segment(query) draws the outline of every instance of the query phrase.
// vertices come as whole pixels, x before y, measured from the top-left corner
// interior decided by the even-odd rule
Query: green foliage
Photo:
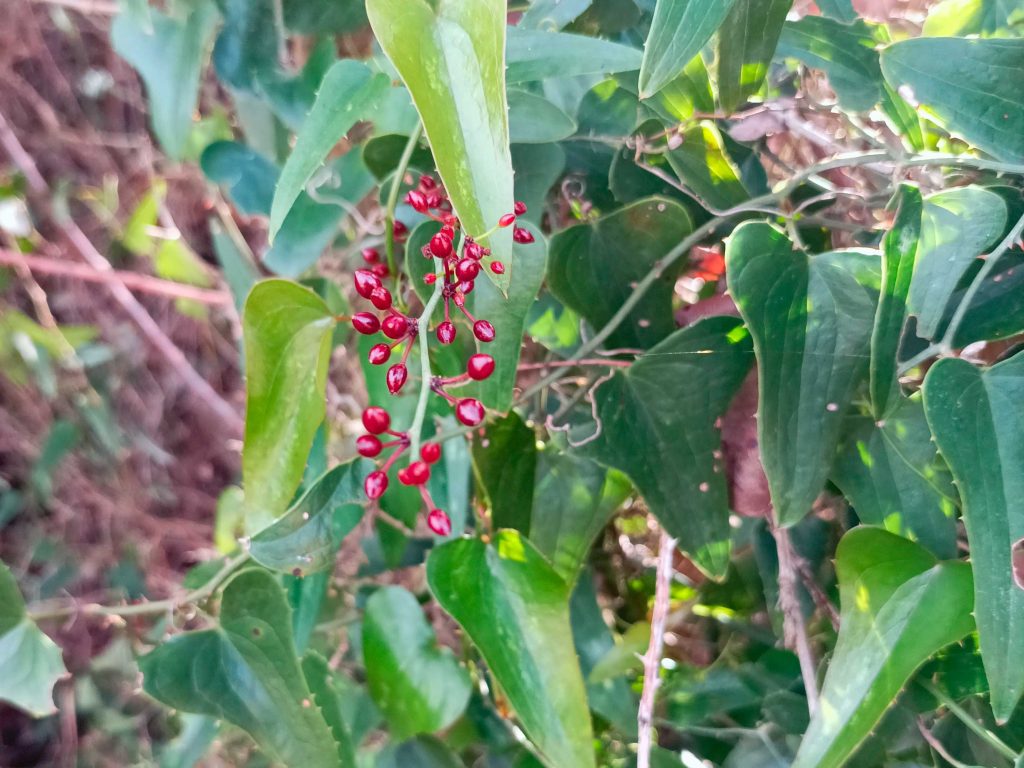
[[[733,0],[711,3],[703,3],[698,0],[658,0],[646,42],[639,78],[640,99],[647,98],[664,88],[698,54],[725,18],[733,4]]]
[[[788,12],[793,0],[735,0],[719,31],[716,52],[716,76],[719,104],[726,113],[734,112],[746,99],[761,87],[777,45]]]

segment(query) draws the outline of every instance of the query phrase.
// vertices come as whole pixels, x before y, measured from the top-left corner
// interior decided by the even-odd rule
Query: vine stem
[[[427,302],[417,324],[417,334],[420,351],[421,385],[413,420],[409,430],[411,445],[410,455],[414,461],[419,457],[420,436],[431,389],[432,375],[430,366],[428,336],[430,318],[443,292],[445,281],[443,277],[435,282],[433,292]],[[435,273],[441,273],[443,269],[440,259],[434,257],[433,262]]]
[[[653,713],[657,689],[660,685],[660,667],[666,622],[670,604],[670,595],[673,572],[673,557],[676,546],[676,539],[672,538],[666,531],[662,530],[659,546],[659,555],[657,567],[654,604],[652,612],[651,635],[648,648],[643,658],[644,664],[644,679],[637,720],[638,726],[637,768],[650,768],[650,756],[652,745]]]
[[[385,217],[385,244],[387,264],[391,274],[397,278],[397,274],[394,252],[394,232],[395,212],[403,178],[408,168],[412,155],[420,138],[422,127],[418,122],[416,127],[411,133],[399,161],[387,199]]]
[[[967,727],[1011,762],[1017,761],[1019,755],[994,733],[979,722],[958,704],[953,698],[926,679],[919,679],[918,684],[934,697]]]
[[[819,696],[816,677],[816,662],[810,642],[797,587],[798,572],[797,557],[792,545],[788,529],[774,526],[772,532],[776,541],[778,564],[779,606],[783,613],[784,633],[787,643],[796,651],[801,671],[809,714],[813,718],[819,707]]]

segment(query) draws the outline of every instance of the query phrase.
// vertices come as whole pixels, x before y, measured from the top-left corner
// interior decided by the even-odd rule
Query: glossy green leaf
[[[669,165],[686,187],[691,190],[709,209],[727,209],[745,202],[750,196],[741,179],[740,170],[726,150],[723,138],[713,121],[702,121],[682,132],[682,144],[666,153]]]
[[[575,121],[558,107],[543,97],[526,91],[511,89],[508,92],[509,114],[509,129],[510,141],[514,144],[541,144],[559,141],[575,133],[577,127]]]
[[[919,542],[940,558],[954,558],[956,554],[956,527],[957,497],[948,468],[937,453],[920,398],[901,399],[882,421],[865,414],[852,417],[845,424],[831,478],[850,502],[859,519],[866,523],[879,526]]]
[[[913,92],[914,101],[925,106],[943,127],[999,159],[1014,162],[1024,162],[1024,92],[1019,88],[1016,75],[1024,65],[1024,39],[917,38],[896,43],[883,50],[881,57],[882,70],[888,82],[896,89],[907,87]]]
[[[729,563],[730,544],[729,503],[717,424],[748,372],[752,362],[750,335],[736,317],[711,317],[676,332],[646,352],[627,371],[617,373],[595,393],[600,425],[587,425],[588,435],[597,427],[601,432],[582,449],[601,463],[615,467],[628,475],[644,498],[651,511],[703,571],[716,578],[724,577]]]
[[[367,461],[357,460],[333,468],[314,482],[281,518],[252,538],[250,551],[254,559],[269,568],[294,575],[311,574],[333,566],[336,553],[343,539],[362,519],[365,502],[363,481],[373,466]]]
[[[434,633],[415,597],[400,586],[379,588],[367,602],[362,631],[362,644],[368,687],[375,702],[387,718],[392,732],[399,739],[422,733],[431,733],[447,728],[463,713],[472,690],[469,676],[449,649],[439,647]]]
[[[52,696],[53,688],[59,679],[67,675],[60,649],[26,616],[25,603],[12,573],[5,564],[0,563],[0,700],[8,702],[35,717],[43,717],[56,712]]]
[[[335,63],[325,75],[316,99],[296,139],[295,145],[284,166],[275,193],[270,214],[270,238],[275,237],[299,196],[329,153],[357,121],[371,117],[387,90],[389,81],[386,75],[372,72],[364,63],[348,59]]]
[[[606,75],[640,69],[642,57],[642,51],[621,44],[583,35],[512,28],[508,29],[506,79],[509,84],[543,80],[553,77],[571,77],[583,75]]]
[[[326,379],[335,320],[324,301],[309,289],[285,280],[267,280],[256,285],[246,301],[242,320],[247,373],[246,387],[247,403],[242,467],[246,502],[246,531],[251,535],[263,530],[283,514],[299,484],[316,430],[324,419]]]
[[[840,590],[841,613],[839,637],[825,677],[819,707],[799,749],[793,768],[841,768],[872,730],[917,668],[943,647],[957,641],[973,630],[971,566],[961,562],[938,562],[925,549],[903,538],[876,528],[860,527],[846,534],[837,548],[836,567]]]
[[[907,315],[907,303],[920,240],[923,204],[919,188],[904,184],[898,193],[898,206],[892,226],[883,239],[882,250],[882,288],[879,297],[871,340],[871,358],[869,376],[870,397],[875,417],[882,418],[898,403],[900,396],[897,367],[897,356]]]
[[[437,170],[466,233],[478,237],[496,225],[499,218],[513,208],[513,175],[509,146],[508,106],[505,89],[505,2],[495,0],[368,0],[367,11],[378,41],[402,77],[419,112],[437,165]],[[505,227],[492,234],[486,243],[494,254],[486,260],[502,260],[507,268],[501,277],[486,269],[487,277],[506,294],[517,269],[513,258],[511,230]]]
[[[339,768],[356,768],[355,743],[343,712],[343,698],[347,692],[342,690],[326,659],[314,652],[308,652],[301,658],[301,668],[305,679],[312,695],[312,700],[318,707],[337,744],[339,763]]]
[[[646,42],[639,77],[640,99],[646,99],[658,92],[677,76],[702,49],[726,17],[734,0],[719,0],[715,3],[702,0],[658,0]]]
[[[715,112],[715,98],[707,68],[702,56],[698,55],[693,57],[677,76],[656,93],[647,99],[643,105],[658,115],[661,119],[671,122],[685,122],[696,112]],[[628,87],[627,75],[623,75],[617,79]]]
[[[537,437],[533,429],[527,426],[516,412],[512,411],[500,420],[488,425],[483,436],[473,443],[473,461],[479,481],[489,503],[494,528],[514,528],[525,535],[530,535],[532,506],[537,459]]]
[[[586,694],[569,624],[568,587],[531,543],[513,530],[499,530],[489,544],[477,539],[460,539],[432,550],[427,562],[428,585],[440,604],[463,628],[480,651],[525,731],[549,767],[593,768],[595,764]]]
[[[786,16],[792,4],[792,0],[735,0],[729,13],[719,28],[715,62],[715,75],[720,106],[727,113],[733,112],[744,103],[747,98],[759,89],[767,74],[769,64],[774,55]]]
[[[760,448],[777,520],[788,526],[806,516],[824,485],[840,434],[843,418],[858,386],[867,375],[875,306],[874,292],[865,285],[877,285],[877,256],[853,251],[828,253],[810,257],[796,249],[780,231],[765,223],[748,222],[735,229],[726,246],[727,285],[753,337],[759,380],[758,432]]]
[[[111,27],[111,40],[115,51],[137,69],[146,86],[151,124],[154,132],[165,152],[173,159],[181,159],[185,151],[197,102],[200,76],[218,15],[214,5],[204,0],[195,4],[184,19],[168,16],[151,8],[148,28],[131,14],[122,13],[115,18]]]
[[[939,335],[948,304],[963,276],[979,256],[1000,238],[1007,223],[1007,207],[1002,198],[994,192],[975,186],[966,186],[938,192],[925,198],[922,215],[920,241],[907,303],[910,312],[917,316],[917,333],[923,337],[934,339]]]
[[[991,35],[1008,28],[1015,15],[1019,24],[1021,7],[1019,0],[945,0],[932,5],[929,9],[922,31],[923,35],[933,37],[961,37],[971,35]]]
[[[524,14],[517,26],[521,29],[534,29],[552,31],[557,31],[568,25],[591,6],[593,0],[534,0]]]
[[[683,206],[669,199],[656,197],[638,201],[592,222],[571,227],[552,237],[548,279],[549,290],[566,305],[584,316],[594,329],[601,328],[615,314],[632,291],[632,284],[644,277],[658,261],[692,231],[690,215]],[[608,347],[650,347],[668,336],[676,327],[671,308],[675,279],[686,268],[685,260],[678,260],[651,288],[607,341]]]
[[[1024,291],[1020,290],[1024,282],[1024,254],[1019,249],[1004,254],[990,278],[984,281],[974,296],[953,340],[954,348],[962,348],[975,341],[1003,339],[1019,334],[1024,328]],[[947,307],[946,323],[952,315],[952,312],[964,298],[966,287],[957,290]]]
[[[1014,580],[1014,548],[1024,537],[1024,444],[1021,440],[1024,418],[1020,405],[1024,396],[1024,356],[1017,355],[984,371],[962,360],[942,359],[930,369],[924,384],[925,411],[941,452],[952,470],[961,498],[975,576],[975,610],[984,665],[990,686],[993,712],[1001,722],[1009,718],[1024,690],[1024,667],[1020,662],[1024,649],[1024,589]]]
[[[337,768],[339,761],[337,745],[318,707],[312,701],[312,695],[301,670],[292,639],[290,613],[282,591],[275,577],[265,571],[252,569],[235,576],[224,589],[217,628],[176,635],[139,660],[145,692],[167,705],[186,712],[205,714],[231,722],[249,733],[270,758],[288,765]]]

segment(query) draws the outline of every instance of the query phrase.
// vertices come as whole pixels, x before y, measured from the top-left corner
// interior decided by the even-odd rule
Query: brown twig
[[[653,711],[657,689],[660,685],[660,666],[666,621],[670,603],[670,591],[673,572],[673,557],[677,541],[663,530],[660,539],[654,604],[652,614],[650,643],[644,658],[644,676],[642,692],[638,712],[638,739],[637,768],[650,768],[650,754],[652,746]]]
[[[776,541],[778,561],[779,605],[783,614],[785,641],[786,645],[796,652],[799,662],[810,715],[814,716],[818,709],[819,699],[816,677],[816,661],[810,643],[797,589],[798,569],[788,530],[784,528],[773,526],[773,534]]]

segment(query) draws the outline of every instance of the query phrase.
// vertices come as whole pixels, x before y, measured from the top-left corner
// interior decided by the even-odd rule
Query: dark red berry
[[[408,233],[408,228],[404,223],[398,220],[395,220],[393,226],[393,235],[395,239],[403,239]]]
[[[386,278],[390,276],[390,271],[387,264],[381,263],[372,266],[372,273],[380,279]]]
[[[362,257],[367,264],[377,264],[380,260],[380,255],[376,248],[366,248],[362,250]]]
[[[505,273],[505,267],[503,262],[499,261],[493,261],[490,266],[491,271],[495,274],[500,275]]]
[[[426,198],[422,192],[415,190],[410,190],[405,197],[405,202],[411,206],[415,210],[421,213],[426,212],[428,207]]]
[[[369,351],[368,356],[369,362],[373,365],[381,365],[386,362],[390,357],[391,349],[387,344],[382,343],[374,345]]]
[[[380,310],[385,310],[391,307],[392,303],[392,296],[389,290],[381,286],[377,286],[370,294],[368,298],[375,307]]]
[[[369,299],[372,292],[381,286],[380,280],[373,272],[363,269],[355,270],[354,277],[355,287],[356,291],[362,298]]]
[[[366,409],[362,415],[362,422],[365,429],[370,433],[374,435],[380,434],[386,431],[390,426],[390,417],[387,411],[381,407],[371,406]]]
[[[376,333],[381,327],[378,318],[374,314],[367,312],[357,312],[351,319],[352,324],[356,331],[365,335],[371,335]]]
[[[428,442],[421,445],[420,453],[421,459],[429,464],[435,463],[440,459],[442,451],[439,443]]]
[[[429,243],[430,252],[435,256],[439,258],[447,258],[452,252],[452,241],[450,237],[442,233],[437,233],[431,239]]]
[[[480,245],[472,241],[471,243],[467,244],[463,250],[464,255],[469,258],[477,260],[481,259],[483,255],[483,250]]]
[[[499,227],[507,227],[513,224],[516,219],[516,214],[512,213],[508,213],[502,216],[501,216],[498,222]]]
[[[390,315],[385,318],[381,324],[381,328],[385,336],[392,339],[398,339],[402,338],[407,334],[409,327],[409,323],[406,317],[399,315]]]
[[[434,273],[428,273],[423,277],[423,282],[428,285],[433,285],[437,279],[437,275]]]
[[[433,190],[436,186],[436,182],[431,176],[427,175],[422,175],[419,180],[419,185],[421,189],[426,190]]]
[[[527,212],[527,207],[525,203],[521,201],[516,201],[514,205],[514,212],[517,216],[521,216]]]
[[[386,384],[388,389],[391,394],[397,394],[407,381],[408,375],[407,367],[401,362],[390,367],[387,372],[386,379]]]
[[[356,439],[356,445],[358,453],[364,457],[371,458],[379,455],[382,449],[382,444],[379,438],[373,435],[362,435]]]
[[[443,511],[439,509],[433,509],[428,513],[427,520],[427,525],[433,533],[439,536],[446,536],[450,534],[452,529],[451,521],[448,515]]]
[[[485,320],[477,320],[474,324],[473,328],[474,334],[479,341],[484,342],[491,342],[495,337],[495,331],[493,325],[489,322]]]
[[[471,379],[478,381],[486,379],[493,373],[495,366],[495,361],[490,355],[479,353],[470,356],[467,362],[467,373]]]
[[[430,477],[430,469],[427,463],[423,461],[415,461],[408,465],[407,469],[407,475],[410,481],[408,484],[413,485],[421,485],[427,482]]]
[[[513,232],[513,238],[516,243],[525,244],[533,243],[535,239],[532,233],[528,229],[516,227]]]
[[[453,323],[446,320],[439,324],[436,329],[436,334],[438,341],[442,344],[452,344],[456,336],[456,329]]]
[[[481,423],[484,417],[485,413],[483,406],[478,400],[471,398],[466,398],[458,401],[456,407],[456,416],[459,421],[467,426],[475,426]]]
[[[376,471],[369,474],[364,482],[364,489],[366,494],[369,499],[374,500],[380,498],[384,493],[388,486],[388,478],[385,472],[380,471]]]
[[[469,258],[465,258],[458,262],[456,266],[456,275],[460,281],[473,281],[479,273],[480,268],[478,262]]]
[[[458,287],[462,294],[468,294],[473,291],[475,282],[471,280],[467,281],[460,282]]]
[[[444,224],[439,233],[450,239],[450,240],[454,238],[454,231],[453,227],[448,224]]]

